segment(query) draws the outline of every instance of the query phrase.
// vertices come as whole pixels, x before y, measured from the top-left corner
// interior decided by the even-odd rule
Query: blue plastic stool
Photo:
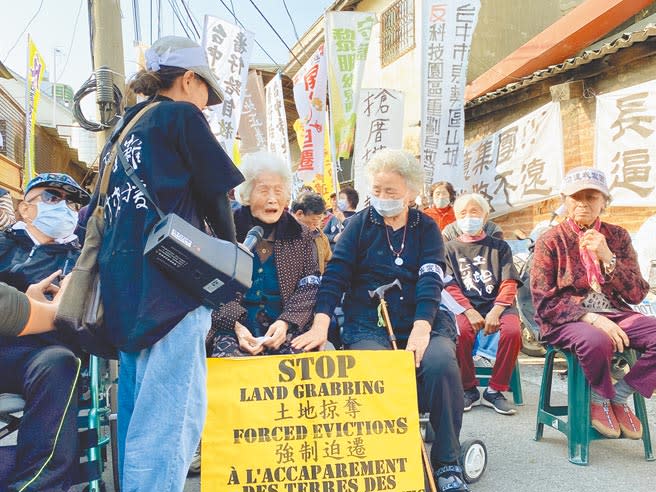
[[[515,405],[520,406],[524,405],[523,398],[523,393],[521,383],[521,377],[519,365],[519,361],[516,362],[512,372],[509,384],[513,397],[513,401]],[[484,387],[488,387],[492,372],[493,367],[476,367],[476,376],[479,382],[479,386]]]

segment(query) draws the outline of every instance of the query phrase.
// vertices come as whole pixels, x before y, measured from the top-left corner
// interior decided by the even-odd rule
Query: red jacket
[[[448,205],[447,207],[441,208],[439,209],[433,206],[430,207],[423,210],[423,212],[434,220],[437,224],[441,233],[446,226],[456,221],[455,214],[452,205]]]
[[[561,325],[579,320],[587,311],[581,304],[591,290],[588,284],[586,272],[580,257],[578,236],[565,221],[540,236],[536,244],[530,273],[531,279],[530,283],[533,302],[536,313],[536,321],[540,324],[543,335]],[[605,279],[602,290],[615,308],[621,311],[631,311],[629,304],[639,304],[649,292],[649,285],[641,276],[636,253],[632,245],[629,233],[622,227],[602,222],[600,231],[606,238],[607,245],[616,256],[617,261],[615,269]]]

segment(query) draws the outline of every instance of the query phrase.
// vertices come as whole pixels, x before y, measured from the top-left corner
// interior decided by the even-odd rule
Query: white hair
[[[245,179],[245,181],[236,188],[236,199],[243,205],[250,206],[250,197],[254,186],[261,173],[267,172],[278,175],[282,178],[287,195],[287,202],[291,196],[292,176],[290,168],[279,156],[264,151],[260,151],[255,153],[249,154],[244,157],[239,168]]]
[[[417,159],[412,155],[406,151],[395,149],[383,149],[375,154],[368,162],[365,168],[370,178],[381,172],[395,172],[404,178],[409,188],[416,193],[420,193],[423,188],[424,172],[423,168]]]
[[[454,211],[456,216],[471,202],[476,203],[483,211],[486,216],[490,214],[490,206],[487,200],[481,195],[477,193],[471,193],[467,194],[464,194],[458,197],[455,201],[453,205]]]

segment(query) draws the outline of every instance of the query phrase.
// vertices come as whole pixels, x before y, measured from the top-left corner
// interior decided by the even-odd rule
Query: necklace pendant
[[[394,263],[398,266],[402,266],[404,264],[404,260],[399,256],[397,256],[394,261]]]

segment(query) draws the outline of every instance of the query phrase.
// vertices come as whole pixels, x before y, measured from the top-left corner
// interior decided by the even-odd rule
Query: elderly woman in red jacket
[[[633,311],[629,304],[639,304],[648,293],[649,285],[641,276],[636,254],[627,231],[621,227],[603,222],[598,218],[609,202],[609,192],[604,173],[594,168],[577,168],[568,173],[563,182],[563,193],[567,214],[566,220],[543,235],[537,242],[531,272],[531,289],[536,312],[536,320],[540,323],[542,339],[551,344],[576,353],[585,375],[592,388],[591,419],[594,428],[607,437],[616,438],[621,435],[638,440],[642,435],[641,424],[626,403],[635,390],[648,399],[656,388],[656,319]],[[623,379],[613,385],[611,378],[611,359],[615,351],[623,351],[628,346],[641,352],[642,356]]]

